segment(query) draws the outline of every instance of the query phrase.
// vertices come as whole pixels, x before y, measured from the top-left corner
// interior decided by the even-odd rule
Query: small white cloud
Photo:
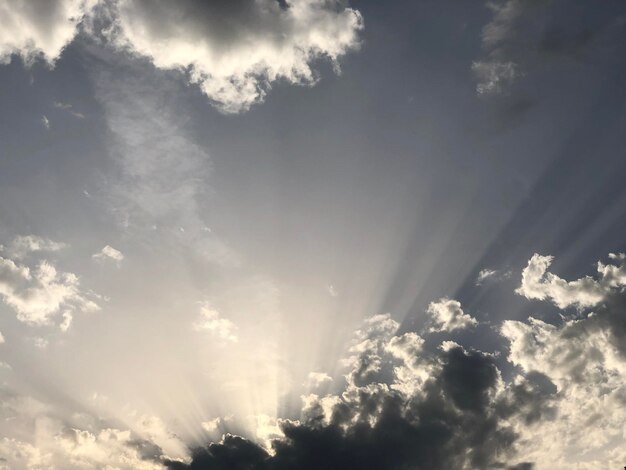
[[[59,102],[54,102],[53,105],[56,108],[66,111],[78,119],[83,119],[85,118],[84,114],[81,113],[74,110],[73,106],[70,104]]]
[[[5,339],[2,333],[0,331],[0,344],[4,344],[5,343]]]
[[[477,79],[476,91],[480,95],[485,95],[502,93],[518,76],[518,69],[516,64],[510,61],[506,62],[487,60],[489,61],[475,61],[472,65],[472,69]]]
[[[327,290],[330,296],[333,297],[337,297],[338,295],[338,293],[335,287],[331,284],[330,283],[327,287]]]
[[[511,271],[502,272],[498,270],[491,269],[485,268],[480,271],[477,276],[475,283],[476,286],[480,286],[488,282],[494,282],[503,280],[511,276]]]
[[[41,120],[43,125],[45,129],[49,130],[50,128],[50,122],[46,115],[42,115]]]
[[[124,255],[118,250],[114,248],[107,244],[101,251],[92,255],[92,258],[97,261],[103,261],[110,260],[115,261],[119,265],[124,259]]]
[[[535,253],[529,261],[527,266],[522,273],[522,283],[515,292],[529,299],[550,300],[557,306],[561,308],[572,306],[579,308],[591,307],[597,305],[606,299],[607,295],[616,289],[626,286],[626,269],[623,258],[618,255],[609,256],[610,259],[622,262],[618,265],[608,265],[598,262],[597,269],[599,276],[598,280],[588,276],[569,282],[547,271],[554,258],[550,256],[543,256]]]
[[[328,374],[321,372],[312,372],[308,374],[307,381],[305,385],[310,389],[316,389],[332,382],[333,379]]]
[[[17,312],[17,318],[25,323],[40,325],[49,323],[63,306],[71,310],[92,311],[99,310],[99,306],[81,291],[78,278],[74,273],[60,272],[51,264],[44,260],[39,262],[34,269],[11,260],[0,256],[0,298]]]
[[[431,332],[438,332],[458,330],[474,326],[478,323],[476,319],[463,312],[460,302],[451,299],[443,298],[436,302],[431,302],[428,307],[427,312],[431,317],[433,325],[430,329]]]
[[[33,235],[28,235],[24,236],[17,236],[5,250],[8,255],[16,259],[21,259],[32,253],[41,252],[55,252],[67,247],[65,243],[56,242],[49,239]]]
[[[49,343],[48,339],[40,337],[37,337],[32,340],[34,345],[39,349],[46,349],[49,344]]]
[[[62,332],[67,332],[69,329],[71,325],[73,318],[71,311],[64,311],[62,315],[62,321],[59,326],[59,327]]]
[[[224,417],[218,417],[208,421],[201,422],[201,427],[207,432],[211,434],[216,433],[228,422],[233,420],[233,416],[231,415]]]
[[[477,278],[476,279],[476,285],[480,285],[484,283],[487,279],[493,278],[498,272],[497,270],[487,269],[482,269],[478,274]]]
[[[221,318],[219,312],[211,307],[208,302],[203,302],[201,305],[201,312],[200,310],[201,319],[192,325],[196,331],[209,331],[215,336],[223,340],[234,342],[238,342],[237,331],[237,326],[231,321],[227,319]]]

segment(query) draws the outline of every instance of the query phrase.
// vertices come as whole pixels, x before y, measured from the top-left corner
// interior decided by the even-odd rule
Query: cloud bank
[[[220,441],[193,450],[191,463],[165,461],[170,469],[263,469],[313,468],[442,469],[446,468],[497,469],[578,469],[618,468],[626,457],[623,433],[626,373],[626,302],[619,281],[624,259],[621,255],[611,255],[614,264],[599,264],[599,278],[583,282],[562,280],[573,299],[586,298],[589,281],[605,286],[602,296],[595,298],[596,311],[573,316],[564,314],[559,324],[551,324],[537,318],[520,321],[505,321],[498,330],[505,342],[504,355],[467,349],[446,339],[436,348],[427,348],[428,332],[421,336],[414,332],[398,333],[399,325],[388,315],[377,315],[365,321],[348,350],[345,388],[337,394],[304,396],[300,420],[278,420],[279,436],[271,440],[268,448],[237,435],[225,434]],[[429,313],[439,318],[438,310],[445,310],[445,318],[470,318],[455,300],[445,299],[430,305]],[[536,255],[530,260],[521,289],[528,287],[528,270],[538,265],[543,276],[551,258]],[[559,296],[545,295],[543,299],[558,302]],[[510,379],[503,379],[505,368]]]

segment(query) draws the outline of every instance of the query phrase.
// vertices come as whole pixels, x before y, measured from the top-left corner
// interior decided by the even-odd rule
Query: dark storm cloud
[[[626,297],[623,292],[625,255],[611,254],[609,264],[598,263],[596,277],[586,276],[582,280],[567,281],[540,268],[538,284],[531,286],[529,277],[537,262],[547,262],[552,258],[535,255],[529,262],[519,289],[529,298],[546,289],[544,300],[561,306],[561,322],[554,324],[531,318],[523,322],[508,320],[501,325],[501,334],[508,342],[509,380],[503,380],[499,355],[466,349],[453,342],[445,341],[434,351],[426,351],[423,339],[413,333],[397,334],[398,324],[387,315],[378,315],[366,320],[349,349],[347,386],[339,396],[303,396],[305,404],[300,421],[279,421],[282,437],[271,441],[271,452],[243,437],[227,435],[221,441],[195,450],[191,463],[165,462],[169,468],[282,470],[287,469],[440,469],[459,468],[525,470],[554,463],[554,468],[564,468],[573,449],[600,449],[613,439],[619,440],[624,398],[623,379],[626,330]],[[602,297],[584,302],[593,286],[605,286]],[[539,436],[552,432],[554,441],[547,446]],[[616,451],[611,454],[610,462],[620,461],[621,455]],[[591,460],[591,469],[600,460]]]
[[[552,392],[542,390],[532,381],[521,383],[499,398],[495,398],[499,382],[499,372],[492,357],[476,351],[468,352],[457,346],[440,353],[438,371],[432,375],[422,389],[406,395],[381,384],[371,384],[346,393],[354,395],[351,399],[345,394],[334,407],[327,423],[320,408],[311,408],[301,422],[284,421],[280,424],[285,438],[273,441],[271,453],[241,437],[226,435],[222,441],[194,450],[192,463],[168,462],[168,467],[174,469],[253,469],[257,470],[310,469],[427,469],[431,470],[455,468],[531,468],[530,464],[508,467],[506,455],[511,455],[517,436],[511,428],[503,424],[503,419],[518,415],[529,422],[541,416]]]

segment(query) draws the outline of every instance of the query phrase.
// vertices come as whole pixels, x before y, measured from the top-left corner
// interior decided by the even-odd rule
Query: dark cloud
[[[483,28],[482,41],[485,55],[472,66],[479,82],[477,88],[479,93],[496,93],[506,91],[509,84],[527,72],[557,60],[567,60],[599,66],[614,65],[616,59],[626,53],[626,4],[620,1],[592,2],[575,2],[563,0],[504,0],[488,4],[493,13],[492,20]]]
[[[165,464],[172,469],[248,469],[252,470],[321,469],[430,469],[469,468],[478,469],[497,468],[531,468],[529,464],[507,467],[507,456],[513,456],[516,433],[502,421],[521,414],[530,422],[544,413],[544,404],[549,398],[533,381],[521,383],[502,396],[498,396],[499,373],[493,356],[455,346],[436,357],[437,369],[423,387],[406,394],[378,382],[354,388],[349,387],[334,406],[329,416],[325,416],[321,407],[310,407],[299,422],[283,421],[280,426],[285,437],[273,441],[271,453],[243,437],[225,435],[222,441],[194,450],[191,464],[170,461]]]

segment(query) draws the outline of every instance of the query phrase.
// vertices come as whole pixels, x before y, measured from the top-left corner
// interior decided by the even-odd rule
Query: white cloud
[[[44,115],[42,115],[41,120],[43,125],[46,130],[49,130],[51,126],[48,117]]]
[[[227,319],[221,318],[219,312],[211,307],[209,303],[205,302],[201,304],[200,314],[202,318],[193,324],[193,328],[197,331],[209,331],[215,336],[223,340],[234,342],[238,342],[237,331],[237,326],[231,321]]]
[[[75,111],[74,106],[68,103],[58,102],[54,102],[53,105],[56,108],[66,111],[78,119],[84,119],[85,115],[79,112]]]
[[[502,333],[510,342],[509,360],[528,373],[536,371],[546,375],[557,387],[556,414],[555,418],[540,421],[533,427],[517,427],[520,434],[520,451],[540,469],[554,468],[559,469],[576,468],[590,470],[600,468],[620,468],[626,456],[624,426],[626,419],[626,411],[623,404],[626,397],[626,363],[611,341],[609,332],[595,324],[592,316],[588,319],[567,321],[559,327],[531,318],[527,322],[507,321],[502,328]]]
[[[310,63],[320,58],[329,59],[338,69],[338,59],[359,44],[358,33],[363,26],[363,20],[358,11],[346,7],[339,0],[302,0],[290,3],[288,8],[283,8],[274,0],[260,0],[252,2],[196,2],[189,0],[173,2],[154,2],[139,0],[119,0],[115,13],[116,31],[115,40],[119,46],[128,48],[138,54],[149,57],[158,68],[186,70],[192,83],[197,83],[205,94],[224,112],[239,112],[262,100],[274,81],[283,80],[293,84],[313,84],[318,79]]]
[[[626,270],[623,259],[616,255],[609,258],[622,263],[618,265],[608,265],[598,262],[597,269],[599,276],[597,280],[589,276],[569,282],[547,271],[553,260],[553,256],[545,256],[534,254],[523,271],[521,285],[515,292],[529,299],[550,300],[556,305],[561,308],[572,306],[580,308],[595,306],[603,301],[614,289],[626,286]]]
[[[331,383],[333,379],[328,374],[321,372],[310,372],[308,375],[307,381],[305,385],[310,389],[316,389]]]
[[[73,316],[71,312],[71,311],[68,310],[62,313],[62,320],[60,324],[59,325],[60,330],[63,332],[67,332],[69,329],[73,320]]]
[[[107,244],[101,251],[92,255],[92,258],[97,261],[102,261],[111,260],[115,261],[119,265],[124,259],[124,255],[118,250],[114,248]]]
[[[74,273],[59,272],[52,264],[44,260],[39,262],[34,269],[22,264],[16,264],[13,260],[0,257],[0,296],[4,302],[15,310],[19,320],[31,324],[47,324],[59,312],[62,307],[84,311],[97,311],[100,307],[84,293],[80,289],[78,277]]]
[[[66,0],[22,1],[0,0],[0,17],[3,21],[0,31],[0,63],[6,63],[10,61],[12,55],[19,55],[29,64],[39,57],[52,65],[59,56],[63,49],[75,36],[78,24],[94,3],[90,0]]]
[[[65,243],[56,242],[49,239],[33,235],[28,235],[24,236],[17,236],[4,251],[11,257],[17,259],[21,259],[32,253],[41,252],[55,252],[67,247]]]
[[[476,90],[479,95],[497,94],[503,92],[516,79],[519,74],[516,64],[510,61],[504,62],[490,60],[485,61],[476,61],[472,63],[472,70],[477,80]]]
[[[436,302],[431,302],[428,307],[427,312],[431,317],[433,324],[429,331],[435,332],[450,331],[467,328],[474,326],[478,323],[476,319],[463,312],[460,302],[451,299],[443,298]]]
[[[5,339],[2,333],[0,331],[0,344],[4,344],[5,343]]]

